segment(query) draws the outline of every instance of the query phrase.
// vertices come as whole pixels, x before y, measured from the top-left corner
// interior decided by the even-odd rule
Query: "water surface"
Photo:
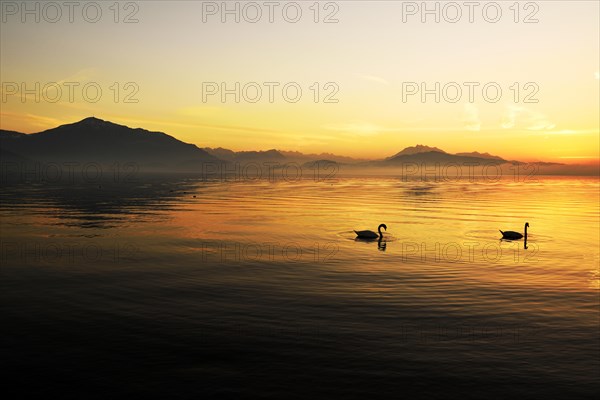
[[[539,178],[534,181],[410,181],[392,178],[363,177],[320,181],[218,181],[154,178],[125,183],[13,184],[3,186],[0,206],[2,251],[1,288],[3,355],[12,384],[40,394],[60,391],[66,396],[146,395],[240,397],[258,394],[266,398],[303,398],[316,395],[344,398],[398,397],[403,395],[483,397],[587,396],[599,391],[599,186],[597,178]],[[356,241],[353,229],[376,229],[381,222],[389,227],[381,241]],[[527,220],[530,224],[528,243],[501,241],[498,229],[522,231]]]

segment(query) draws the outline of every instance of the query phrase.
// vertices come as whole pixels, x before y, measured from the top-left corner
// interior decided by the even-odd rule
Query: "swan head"
[[[529,224],[527,221],[525,224],[526,229],[528,226],[529,228]]]
[[[387,226],[384,224],[380,224],[378,228],[378,230],[379,232],[382,228],[387,231]]]

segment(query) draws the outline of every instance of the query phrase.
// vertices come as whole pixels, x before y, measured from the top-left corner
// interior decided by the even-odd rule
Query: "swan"
[[[524,235],[518,232],[510,231],[504,231],[504,232],[500,230],[503,239],[517,240],[523,238],[524,236],[526,241],[527,239],[527,227],[528,229],[530,223],[526,222],[524,228]]]
[[[354,231],[356,234],[358,238],[369,239],[371,239],[382,238],[383,236],[381,229],[387,230],[387,226],[384,224],[380,224],[378,228],[378,234],[374,232],[369,230],[359,231]]]

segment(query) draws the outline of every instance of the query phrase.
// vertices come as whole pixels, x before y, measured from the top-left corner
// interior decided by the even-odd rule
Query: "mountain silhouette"
[[[132,128],[91,117],[72,124],[68,124],[34,134],[21,134],[17,132],[0,131],[0,151],[9,155],[13,158],[28,159],[47,163],[82,162],[96,162],[101,164],[134,162],[142,166],[176,168],[181,168],[203,162],[219,162],[220,160],[194,145],[182,142],[162,132],[154,132],[138,128]]]
[[[474,151],[476,152],[467,152],[457,153],[454,155],[458,156],[469,157],[473,157],[485,159],[498,160],[503,160],[501,157],[489,154],[490,153],[481,153]]]
[[[434,152],[445,153],[444,151],[436,147],[431,147],[424,145],[417,144],[416,146],[408,147],[399,152],[393,156],[387,158],[388,161],[397,157],[407,156],[424,153]]]
[[[231,161],[235,159],[236,154],[234,151],[220,147],[216,148],[212,148],[206,147],[203,150],[212,155],[222,160]]]
[[[265,162],[288,162],[287,158],[278,151],[273,149],[265,151],[241,151],[237,152],[219,147],[220,148],[203,148],[206,152],[222,160],[234,163]]]
[[[257,162],[261,163],[264,162],[285,162],[287,161],[286,157],[276,150],[272,149],[273,150],[261,151],[245,151],[237,152],[233,160],[233,161],[242,163]]]
[[[450,154],[438,148],[420,145],[406,148],[393,156],[370,164],[378,166],[389,166],[409,163],[430,165],[435,164],[442,164],[446,165],[453,164],[465,165],[472,164],[479,165],[492,163],[497,164],[507,163],[507,161],[499,157],[485,156],[478,153],[468,153]]]
[[[234,151],[220,147],[216,148],[200,148],[193,144],[183,142],[165,133],[149,131],[141,128],[132,128],[93,117],[89,117],[75,123],[63,125],[37,133],[27,134],[0,129],[0,156],[2,164],[11,163],[27,164],[40,163],[84,163],[115,164],[136,163],[140,170],[151,172],[186,171],[197,172],[207,163],[213,163],[222,168],[224,164],[237,163],[277,163],[281,166],[287,163],[298,163],[304,167],[315,168],[336,168],[340,166],[353,171],[363,168],[394,168],[408,163],[422,165],[476,165],[505,164],[520,165],[525,163],[514,160],[506,160],[488,153],[472,152],[464,152],[452,154],[438,148],[419,144],[405,148],[391,157],[377,160],[360,160],[328,153],[314,154],[305,154],[295,151],[270,150],[264,151]],[[546,168],[553,167],[552,172],[561,171],[564,164],[536,162],[531,164]]]
[[[331,153],[309,154],[304,154],[300,152],[296,151],[285,151],[279,150],[280,153],[293,162],[302,163],[318,161],[323,162],[334,162],[339,164],[348,163],[355,163],[368,161],[364,159],[356,159],[351,157],[345,156],[336,155]]]
[[[476,157],[461,156],[438,152],[424,152],[413,154],[396,156],[390,159],[384,160],[383,163],[390,165],[404,163],[433,164],[448,164],[452,163],[461,164],[466,164],[470,163],[477,164],[488,164],[493,163],[501,164],[507,162],[502,159],[492,159]]]
[[[242,151],[236,152],[222,147],[214,148],[205,147],[203,150],[212,155],[222,160],[239,163],[248,162],[271,162],[304,164],[316,161],[323,161],[341,163],[356,163],[367,160],[354,159],[350,157],[335,155],[330,153],[312,154],[306,154],[296,151],[271,150],[263,151]]]

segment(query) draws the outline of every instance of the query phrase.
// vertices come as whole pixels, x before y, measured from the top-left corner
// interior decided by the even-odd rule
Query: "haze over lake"
[[[359,398],[398,395],[416,390],[432,394],[450,390],[468,397],[589,396],[598,391],[598,296],[599,186],[597,178],[540,178],[522,183],[513,179],[442,182],[375,177],[345,178],[316,181],[238,181],[144,178],[129,183],[9,184],[1,192],[3,342],[11,381],[24,386],[35,375],[39,395],[50,389],[74,391],[73,381],[87,393],[102,389],[114,394],[213,395],[236,397],[261,392],[266,398],[304,398],[314,395]],[[382,241],[356,241],[353,229],[376,229],[380,222],[388,225]],[[522,231],[524,222],[530,222],[528,243],[500,241],[498,229]]]

